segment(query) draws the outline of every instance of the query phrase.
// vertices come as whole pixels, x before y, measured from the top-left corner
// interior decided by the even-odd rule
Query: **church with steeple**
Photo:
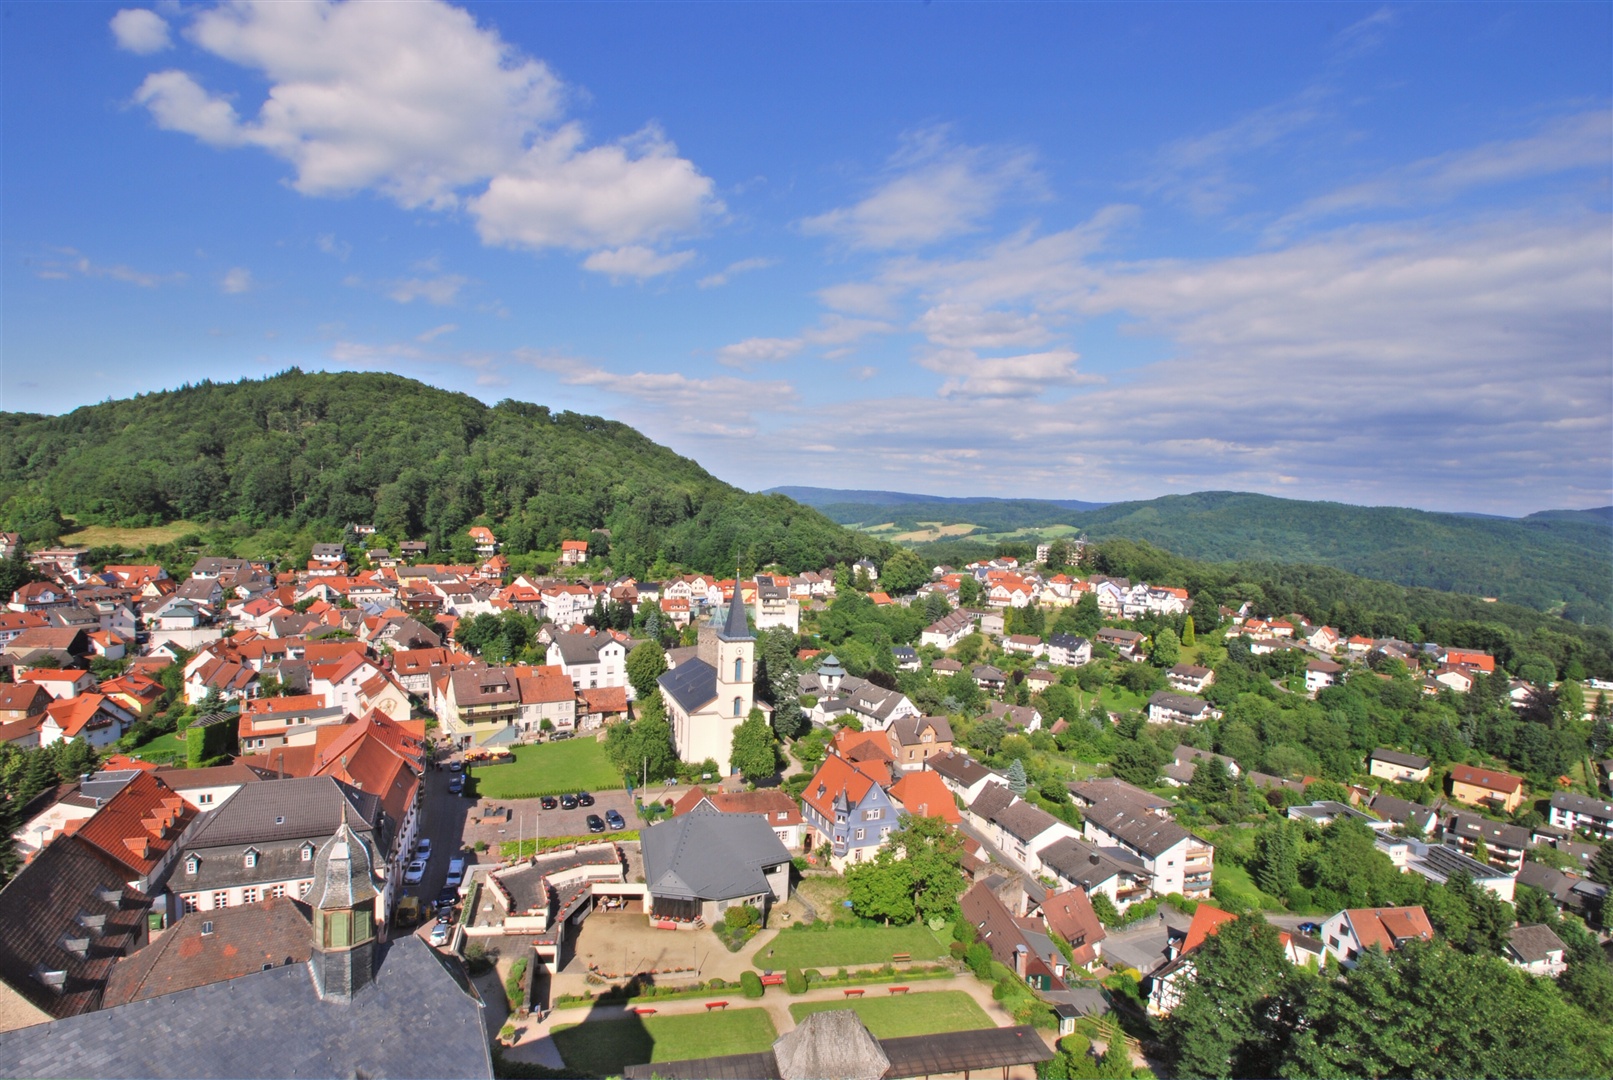
[[[741,582],[736,580],[733,601],[698,629],[697,654],[661,675],[659,683],[677,754],[684,762],[716,761],[722,774],[729,774],[733,732],[745,720],[754,706],[755,640],[748,623]]]

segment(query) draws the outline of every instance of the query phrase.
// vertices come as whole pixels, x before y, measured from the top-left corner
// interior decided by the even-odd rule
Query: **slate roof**
[[[1146,879],[1152,876],[1139,859],[1120,849],[1098,847],[1078,838],[1063,837],[1041,848],[1038,853],[1041,862],[1067,880],[1072,881],[1090,891],[1117,875],[1127,875]]]
[[[100,1007],[104,984],[117,957],[140,941],[150,899],[126,887],[121,872],[77,836],[61,836],[45,847],[0,893],[0,978],[21,996],[53,1017],[70,1016]],[[64,972],[59,991],[49,986],[35,973]],[[16,1075],[1,1065],[0,1075]]]
[[[1507,943],[1509,949],[1525,964],[1548,961],[1555,952],[1561,959],[1567,947],[1550,927],[1542,924],[1516,927],[1509,932]]]
[[[205,1077],[492,1077],[492,1067],[480,1002],[468,994],[434,951],[415,935],[404,935],[380,947],[376,980],[358,991],[348,1003],[321,1001],[306,965],[281,966],[227,981],[0,1034],[0,1075],[15,1077],[182,1078]]]
[[[936,741],[950,743],[954,738],[949,722],[946,717],[910,715],[902,717],[892,722],[889,731],[901,745],[919,745],[922,733],[927,727],[933,729]]]
[[[381,809],[376,795],[359,791],[328,776],[286,779],[245,785],[211,813],[190,837],[186,850],[306,837],[329,837],[344,822],[362,830],[372,829]]]
[[[930,757],[925,763],[927,768],[965,788],[970,787],[985,777],[998,775],[964,753],[950,751]]]
[[[658,685],[687,713],[694,714],[717,697],[717,671],[711,664],[697,658],[686,659],[658,677]]]
[[[1453,813],[1446,832],[1475,840],[1482,836],[1489,847],[1501,846],[1520,851],[1525,850],[1532,844],[1529,830],[1523,827],[1494,821],[1473,814]]]
[[[1428,767],[1430,763],[1430,758],[1385,748],[1377,748],[1369,755],[1370,759],[1383,761],[1388,763],[1419,770]]]
[[[643,830],[641,840],[646,882],[653,896],[676,899],[723,900],[757,895],[771,891],[763,870],[788,862],[791,856],[761,815],[726,814],[700,808]]]
[[[980,818],[987,820],[994,820],[1013,803],[1016,797],[1010,788],[1001,783],[992,782],[987,784],[976,797],[969,808],[971,813]]]

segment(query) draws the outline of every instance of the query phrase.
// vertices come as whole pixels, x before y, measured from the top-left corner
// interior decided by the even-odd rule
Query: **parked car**
[[[559,803],[555,796],[542,796],[540,800],[540,805],[542,809],[549,810],[557,809]]]
[[[450,927],[440,922],[431,931],[428,939],[431,946],[441,947],[447,944],[450,934]]]
[[[611,830],[618,831],[625,829],[626,825],[625,820],[619,812],[614,809],[608,809],[604,815],[606,823]]]
[[[551,735],[551,741],[558,741],[567,740],[573,738],[575,733],[571,731],[558,731]]]
[[[448,790],[450,794],[458,795],[462,793],[464,789],[464,780],[462,776],[455,776],[450,782],[448,786]]]
[[[408,864],[404,876],[404,885],[415,885],[421,882],[427,867],[427,859],[417,859]]]
[[[445,886],[433,902],[434,909],[452,908],[459,900],[458,888],[451,886]]]
[[[446,887],[457,887],[462,883],[464,875],[466,864],[464,859],[454,859],[450,862],[445,883]]]
[[[422,860],[429,860],[431,849],[431,842],[430,838],[419,838],[416,843],[416,851],[415,858]]]
[[[590,807],[595,805],[595,799],[588,791],[582,791],[577,793],[575,797],[579,806],[584,807]]]
[[[579,804],[577,796],[573,794],[565,794],[560,797],[560,808],[567,810],[573,810],[577,808]]]
[[[605,831],[605,824],[598,815],[589,814],[586,819],[587,828],[590,833],[601,833]]]
[[[449,763],[449,771],[458,773],[462,771],[463,767],[463,763],[459,760],[454,760]]]

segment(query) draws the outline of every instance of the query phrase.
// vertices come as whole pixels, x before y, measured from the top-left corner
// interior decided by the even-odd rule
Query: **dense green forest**
[[[1546,511],[1521,520],[1283,499],[1248,493],[1207,492],[1079,510],[1042,501],[925,499],[921,501],[848,503],[834,500],[843,492],[790,489],[791,493],[840,523],[866,526],[893,522],[903,532],[923,522],[969,523],[990,534],[1065,525],[1081,528],[1090,539],[1121,537],[1144,540],[1186,557],[1216,561],[1263,560],[1317,564],[1402,584],[1486,596],[1560,614],[1571,621],[1613,625],[1613,518],[1607,511]]]
[[[623,424],[511,400],[495,406],[394,375],[375,373],[307,373],[294,369],[260,381],[199,385],[81,408],[60,417],[0,413],[0,524],[34,541],[53,540],[64,531],[63,515],[78,525],[148,526],[178,520],[229,525],[242,532],[274,527],[338,529],[347,522],[374,523],[384,537],[429,539],[436,551],[446,551],[471,523],[492,524],[510,554],[554,550],[561,539],[589,537],[592,530],[608,528],[613,566],[640,575],[658,561],[713,573],[778,564],[793,573],[884,552],[885,545],[842,529],[820,514],[782,496],[746,494]]]

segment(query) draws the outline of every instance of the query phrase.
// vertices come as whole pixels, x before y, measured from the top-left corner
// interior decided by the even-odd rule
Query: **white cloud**
[[[752,338],[718,349],[717,362],[726,366],[748,369],[760,363],[777,362],[793,356],[803,348],[804,342],[799,338]]]
[[[1535,134],[1519,139],[1494,141],[1474,148],[1425,158],[1371,180],[1349,186],[1310,200],[1279,220],[1273,231],[1279,234],[1298,222],[1375,207],[1402,207],[1445,200],[1472,188],[1549,175],[1580,169],[1606,169],[1613,146],[1613,112],[1598,110],[1557,119]]]
[[[770,257],[752,257],[731,263],[721,271],[703,278],[697,283],[699,288],[706,289],[726,285],[733,277],[778,265],[778,260]]]
[[[316,243],[320,251],[326,254],[331,255],[341,261],[345,262],[352,252],[351,244],[340,240],[333,234],[321,234],[316,239]]]
[[[632,246],[692,231],[721,208],[712,183],[653,127],[618,142],[589,148],[579,125],[562,123],[566,89],[544,63],[524,55],[464,10],[436,0],[404,4],[240,1],[196,13],[185,35],[205,51],[259,74],[269,83],[266,99],[244,117],[228,97],[211,93],[186,72],[171,70],[150,74],[134,95],[162,128],[188,133],[216,147],[257,147],[293,164],[292,187],[309,196],[335,196],[375,189],[406,208],[467,209],[485,243],[540,250],[555,247],[577,250]]]
[[[942,304],[929,309],[916,321],[913,328],[924,334],[934,344],[950,349],[1000,349],[1041,345],[1051,339],[1051,332],[1039,314],[989,310],[966,304]]]
[[[458,324],[446,323],[429,329],[418,335],[415,340],[421,343],[428,343],[443,335],[451,333],[459,329]]]
[[[689,435],[754,438],[759,431],[754,419],[755,412],[781,409],[792,405],[798,396],[793,385],[783,380],[755,381],[732,376],[691,377],[680,372],[650,372],[616,373],[582,360],[531,349],[517,350],[516,358],[558,379],[563,384],[600,390],[629,400],[642,408],[634,416],[646,431],[664,430]]]
[[[979,230],[1006,195],[1015,190],[1040,192],[1034,156],[1027,150],[960,146],[951,143],[945,128],[930,128],[904,136],[902,147],[886,166],[885,177],[874,191],[858,203],[804,220],[800,227],[809,234],[829,235],[857,249],[910,249]]]
[[[141,55],[150,55],[171,47],[168,24],[159,14],[146,9],[125,9],[117,12],[109,23],[119,48]]]
[[[1044,388],[1057,385],[1069,386],[1102,381],[1100,377],[1082,374],[1075,369],[1080,356],[1070,349],[1056,349],[1038,353],[1004,357],[980,357],[970,349],[946,349],[920,356],[918,362],[921,366],[951,376],[938,391],[941,397],[963,396],[972,398],[1003,397],[1025,398],[1038,396]]]
[[[686,251],[661,254],[645,246],[632,245],[616,249],[597,251],[584,260],[584,269],[608,275],[614,279],[627,277],[636,278],[641,280],[675,271],[688,263],[694,256],[694,252]]]
[[[451,305],[457,300],[460,292],[469,282],[468,278],[455,274],[446,274],[433,277],[418,277],[388,282],[385,286],[387,294],[391,299],[401,304],[408,304],[420,299],[438,306]]]
[[[52,248],[50,258],[28,260],[36,277],[48,280],[68,280],[76,277],[89,278],[106,278],[146,288],[185,281],[186,275],[180,272],[165,274],[142,271],[124,264],[107,264],[95,262],[74,248]]]
[[[254,286],[253,275],[249,269],[242,267],[234,267],[226,272],[220,282],[220,288],[224,293],[233,295],[245,293],[251,291]]]

